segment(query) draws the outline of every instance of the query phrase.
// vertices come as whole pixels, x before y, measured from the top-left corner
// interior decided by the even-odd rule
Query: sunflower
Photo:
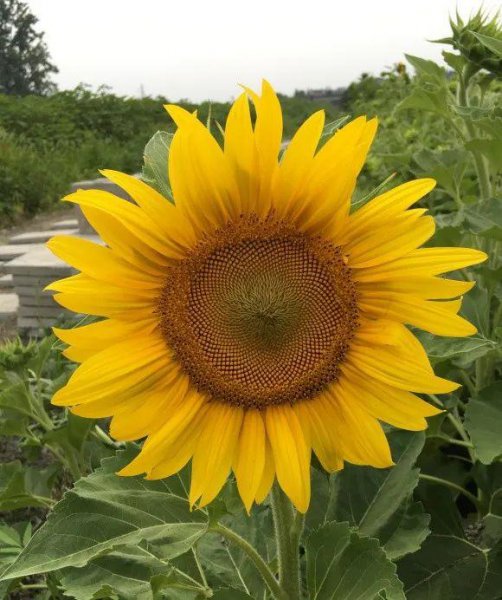
[[[458,314],[462,296],[474,283],[438,277],[444,273],[484,261],[485,254],[473,249],[421,247],[434,233],[434,221],[423,208],[410,208],[436,185],[430,178],[411,181],[384,193],[351,214],[351,195],[377,128],[377,119],[357,118],[338,131],[319,148],[325,120],[323,111],[316,112],[299,128],[281,157],[282,117],[280,103],[270,84],[263,82],[261,96],[247,89],[232,105],[225,125],[223,148],[194,114],[172,104],[165,107],[177,126],[170,148],[168,163],[172,202],[135,177],[110,170],[102,173],[131,196],[133,204],[104,191],[77,191],[64,200],[78,204],[106,245],[61,235],[49,241],[51,251],[81,272],[50,285],[59,304],[73,311],[105,318],[70,330],[55,329],[56,335],[69,345],[64,354],[81,365],[53,399],[54,405],[67,406],[77,415],[96,418],[111,416],[110,434],[119,441],[147,438],[137,456],[119,475],[145,474],[149,480],[169,477],[191,461],[190,504],[206,505],[217,496],[232,469],[246,510],[265,499],[275,479],[300,512],[307,511],[310,497],[310,462],[312,450],[327,472],[342,470],[345,461],[384,469],[394,463],[380,422],[412,431],[426,428],[426,418],[441,412],[414,394],[451,393],[459,384],[435,376],[423,347],[407,325],[441,336],[469,336],[477,330]],[[249,99],[257,115],[252,119]]]

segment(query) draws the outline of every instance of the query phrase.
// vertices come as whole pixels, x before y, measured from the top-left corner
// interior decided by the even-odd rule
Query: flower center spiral
[[[237,405],[262,409],[271,404],[291,403],[315,396],[337,377],[357,323],[357,311],[355,287],[339,248],[324,239],[303,234],[283,221],[247,216],[230,223],[202,240],[185,259],[170,268],[165,286],[158,303],[160,326],[167,343],[196,388],[213,399]]]

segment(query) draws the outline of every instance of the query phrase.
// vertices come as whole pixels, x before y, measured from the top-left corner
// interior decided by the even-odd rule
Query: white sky
[[[425,41],[449,35],[448,15],[458,7],[461,15],[467,15],[480,5],[475,0],[301,0],[250,0],[116,0],[26,0],[39,19],[39,27],[46,32],[46,39],[54,62],[61,70],[55,78],[60,88],[70,88],[82,82],[96,86],[107,83],[117,94],[138,96],[142,87],[146,95],[162,94],[173,100],[188,98],[194,101],[207,99],[226,100],[236,95],[238,82],[256,87],[263,76],[269,79],[277,90],[289,94],[297,89],[345,86],[365,71],[379,73],[383,68],[403,59],[404,52],[434,59],[440,58],[441,46]],[[501,4],[497,0],[484,0],[485,9],[494,10]]]

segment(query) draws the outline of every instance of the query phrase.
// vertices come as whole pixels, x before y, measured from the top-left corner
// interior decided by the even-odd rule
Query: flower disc
[[[262,221],[255,216],[241,219],[222,228],[196,247],[189,257],[171,269],[159,305],[161,328],[169,345],[198,389],[213,398],[241,406],[263,408],[271,404],[291,403],[313,396],[335,379],[357,322],[355,288],[339,248],[320,238],[302,234],[286,224],[269,219]]]

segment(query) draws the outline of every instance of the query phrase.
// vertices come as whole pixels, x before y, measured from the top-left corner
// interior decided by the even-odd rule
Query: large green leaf
[[[160,559],[168,559],[186,552],[207,530],[207,517],[205,512],[198,510],[190,511],[185,489],[185,483],[180,476],[154,482],[138,477],[132,478],[118,477],[115,473],[135,455],[135,449],[131,447],[112,458],[104,460],[101,468],[89,476],[78,481],[75,486],[55,508],[48,520],[37,532],[17,560],[3,575],[4,579],[51,571],[71,566],[82,566],[98,556],[124,545],[136,545],[145,540],[150,543],[150,548]]]
[[[206,536],[197,543],[197,551],[205,570],[207,579],[211,587],[215,589],[227,587],[244,591],[252,590],[254,595],[261,598],[267,589],[261,577],[247,555],[235,544],[230,544],[220,536],[212,534]],[[225,507],[213,507],[213,512],[217,511],[218,520],[249,542],[269,565],[275,558],[275,541],[271,510],[269,506],[265,504],[255,506],[248,517],[245,511],[234,481],[230,480],[225,487],[218,500]]]
[[[464,539],[453,535],[432,533],[419,551],[402,559],[399,564],[399,575],[404,583],[407,600],[487,600],[500,600],[500,592],[502,588],[502,543],[489,551],[478,547]]]
[[[424,434],[393,430],[388,435],[394,460],[396,464],[392,469],[378,469],[348,465],[340,473],[330,476],[316,469],[312,470],[312,499],[306,521],[307,529],[312,529],[330,521],[348,521],[351,526],[356,526],[362,535],[377,537],[389,557],[394,559],[417,550],[429,533],[429,517],[423,509],[422,504],[411,501],[411,495],[418,482],[418,469],[413,467],[424,443]]]
[[[396,566],[388,559],[376,540],[359,536],[347,523],[329,522],[310,534],[305,545],[307,560],[307,582],[310,600],[373,600],[380,592],[385,591],[387,600],[404,600],[402,585],[396,575]]]
[[[476,398],[471,399],[467,406],[465,417],[465,425],[475,446],[476,453],[482,463],[489,464],[498,457],[502,455],[502,382],[496,382],[480,392]]]
[[[168,175],[168,158],[169,148],[174,134],[163,131],[157,131],[149,141],[144,150],[144,163],[142,176],[143,180],[153,187],[167,199],[171,199],[172,195]]]
[[[204,591],[201,583],[192,580],[165,561],[160,560],[145,548],[141,547],[124,547],[97,558],[82,568],[71,567],[63,570],[61,578],[61,584],[66,594],[78,600],[89,600],[93,598],[101,598],[116,594],[122,600],[154,600],[154,590],[158,592],[167,590],[183,592],[185,599],[201,597],[207,597],[199,595]]]

